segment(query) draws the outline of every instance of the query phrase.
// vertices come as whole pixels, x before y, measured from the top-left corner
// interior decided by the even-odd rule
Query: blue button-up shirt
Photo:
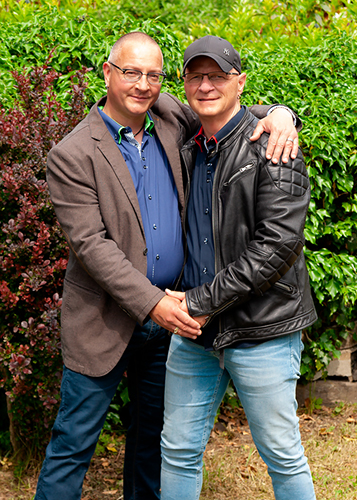
[[[229,134],[237,125],[243,116],[245,111],[243,107],[215,136],[212,136],[208,141],[203,134],[202,126],[194,138],[198,146],[196,161],[192,176],[190,194],[188,202],[187,211],[188,232],[187,236],[188,256],[183,276],[182,289],[187,290],[203,284],[212,281],[215,275],[215,256],[212,226],[212,194],[214,177],[218,158],[218,155],[211,156],[210,153],[215,150],[218,142]]]
[[[147,247],[147,277],[155,285],[161,288],[172,287],[179,275],[183,265],[184,255],[181,220],[178,205],[178,195],[172,172],[165,152],[155,132],[154,123],[147,112],[142,144],[137,142],[130,127],[124,127],[120,125],[99,109],[99,113],[116,143],[124,159],[132,177],[139,203]]]
[[[191,181],[191,187],[187,210],[188,232],[187,236],[188,256],[183,275],[182,289],[187,290],[212,281],[215,275],[215,255],[212,225],[212,197],[214,176],[219,155],[212,153],[216,150],[218,142],[228,135],[239,123],[245,112],[244,105],[237,114],[214,136],[207,140],[203,133],[202,127],[194,138],[198,147],[197,155]],[[215,320],[203,330],[203,334],[197,338],[196,342],[204,346],[207,350],[211,350],[214,338],[217,334],[217,321]],[[229,347],[238,347],[243,348],[255,346],[260,341],[238,342]]]

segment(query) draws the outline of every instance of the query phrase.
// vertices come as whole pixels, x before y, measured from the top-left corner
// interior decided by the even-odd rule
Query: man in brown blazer
[[[165,294],[165,287],[172,288],[180,275],[184,258],[181,216],[184,205],[184,184],[180,164],[179,149],[197,130],[198,120],[192,110],[169,94],[159,95],[163,79],[161,51],[155,41],[144,33],[129,33],[117,41],[103,67],[107,93],[91,110],[88,116],[49,153],[48,160],[48,185],[57,216],[70,248],[70,255],[65,279],[61,317],[64,369],[61,390],[61,404],[38,483],[36,500],[80,500],[82,484],[115,391],[125,371],[128,377],[131,412],[131,422],[127,433],[124,473],[124,499],[160,499],[160,433],[162,425],[165,364],[169,341],[168,331],[179,331],[183,335],[199,335],[201,331],[198,323],[179,308],[180,301]],[[272,133],[269,153],[277,159],[284,148],[283,158],[297,153],[297,135],[289,112],[279,109],[267,117],[256,129],[253,138],[257,139],[265,128]],[[258,117],[266,116],[268,107],[260,106],[253,108]],[[279,124],[270,131],[273,122]]]

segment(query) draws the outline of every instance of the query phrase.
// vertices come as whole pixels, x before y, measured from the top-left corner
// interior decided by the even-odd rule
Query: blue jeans
[[[52,432],[52,438],[47,448],[46,455],[39,478],[35,500],[80,500],[83,480],[93,454],[112,399],[125,370],[127,370],[131,417],[130,425],[127,433],[124,472],[124,500],[155,500],[160,498],[160,435],[163,419],[163,402],[165,367],[169,342],[168,332],[150,320],[144,327],[137,326],[130,342],[118,364],[110,373],[102,377],[89,377],[64,368],[61,389],[61,405]]]
[[[231,377],[232,378],[247,418],[254,441],[261,456],[267,465],[277,500],[314,500],[315,496],[310,472],[301,442],[295,394],[300,365],[302,345],[300,332],[280,337],[247,349],[225,349],[224,370],[219,367],[219,352],[208,351],[188,340],[177,336],[172,337],[167,364],[165,394],[164,426],[161,439],[162,459],[161,486],[161,500],[195,500],[199,498],[202,485],[202,458],[214,421],[215,416]]]

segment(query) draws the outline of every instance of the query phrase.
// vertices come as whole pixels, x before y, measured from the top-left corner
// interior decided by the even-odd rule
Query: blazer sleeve
[[[72,150],[60,143],[48,154],[47,171],[47,180],[51,198],[57,217],[70,248],[81,266],[88,274],[82,273],[81,279],[87,281],[81,284],[98,293],[107,292],[129,316],[142,324],[151,310],[166,293],[152,285],[145,275],[136,268],[111,236],[105,223],[100,204],[94,178],[90,173],[89,156],[82,151],[77,154],[72,154]],[[137,255],[141,255],[145,246],[143,237],[131,243]],[[83,149],[80,145],[81,139],[75,135],[71,139],[72,143],[76,143],[79,150]],[[115,217],[115,207],[113,207],[113,217]]]

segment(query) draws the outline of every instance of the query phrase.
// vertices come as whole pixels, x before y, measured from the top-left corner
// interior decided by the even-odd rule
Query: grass
[[[315,410],[311,415],[306,414],[304,410],[300,411],[300,430],[305,452],[308,457],[313,479],[317,500],[330,500],[334,499],[357,500],[357,405],[338,405],[334,408],[323,407],[319,410]],[[257,499],[274,500],[273,490],[266,466],[258,454],[249,433],[244,435],[247,421],[240,419],[240,425],[236,425],[237,419],[231,418],[226,427],[226,431],[212,433],[205,455],[204,483],[201,500],[225,500],[236,498],[238,494],[240,500]]]
[[[231,500],[235,498],[242,500],[275,500],[266,466],[258,454],[251,437],[244,413],[241,408],[232,409],[224,406],[212,432],[204,458],[204,479],[201,500]],[[322,407],[312,411],[310,416],[305,409],[299,410],[300,422],[300,430],[305,451],[308,457],[318,500],[357,500],[357,405],[348,405],[341,402],[333,408]],[[122,471],[124,451],[124,437],[114,435],[109,439],[103,438],[85,479],[82,500],[100,500],[109,499],[122,500]],[[17,479],[13,475],[14,466],[9,459],[0,459],[0,500],[32,500],[35,490],[38,472],[34,465],[32,472]]]

